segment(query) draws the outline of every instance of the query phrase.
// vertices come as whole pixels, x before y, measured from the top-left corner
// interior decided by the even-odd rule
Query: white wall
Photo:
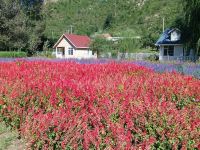
[[[183,56],[183,45],[178,45],[174,47],[174,56]]]
[[[66,53],[67,53],[66,58],[79,58],[77,59],[86,58],[97,58],[97,54],[93,55],[92,54],[92,50],[86,49],[82,50],[84,49],[74,49],[73,54],[74,55],[68,55],[68,49]]]
[[[68,50],[69,48],[73,48],[71,44],[70,46],[70,42],[69,44],[68,42],[64,37],[60,42],[56,47],[56,48],[59,47],[64,47],[65,49],[65,56],[59,55],[61,54],[56,53],[56,57],[59,58],[79,58],[77,59],[86,58],[97,58],[97,54],[95,52],[95,55],[92,55],[92,51],[87,49],[73,49],[73,55],[68,55]]]
[[[182,56],[183,58],[183,45],[175,45],[174,48],[174,56],[164,56],[164,45],[161,45],[159,51],[159,59],[160,61],[171,60],[176,60],[181,58]]]
[[[67,41],[65,38],[62,38],[62,39],[58,44],[56,47],[57,50],[58,47],[64,47],[65,49],[65,56],[62,56],[62,54],[59,54],[56,49],[56,56],[58,58],[65,58],[67,56],[68,52],[68,50],[67,52],[68,48],[72,47]]]

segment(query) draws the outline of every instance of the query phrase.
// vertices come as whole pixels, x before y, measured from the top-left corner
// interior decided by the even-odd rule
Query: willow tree
[[[190,46],[191,48],[195,48],[197,50],[196,53],[199,53],[200,51],[200,0],[183,0],[183,9],[185,14],[184,15],[185,30],[186,34],[185,38],[187,42]]]

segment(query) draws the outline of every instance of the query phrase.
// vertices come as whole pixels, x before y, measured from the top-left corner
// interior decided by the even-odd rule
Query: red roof
[[[91,40],[88,36],[77,35],[73,34],[63,34],[62,36],[54,46],[55,48],[63,38],[64,37],[76,48],[89,48]]]
[[[88,36],[84,36],[72,34],[64,34],[65,37],[77,48],[88,48],[90,44],[90,40],[91,41],[89,37]]]

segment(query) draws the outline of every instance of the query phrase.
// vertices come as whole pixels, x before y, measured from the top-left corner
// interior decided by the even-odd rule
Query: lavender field
[[[144,66],[148,68],[153,69],[154,71],[162,73],[163,72],[176,72],[187,75],[191,75],[195,77],[200,79],[200,64],[190,63],[176,63],[178,62],[170,63],[157,63],[142,61],[138,61],[136,62],[132,62],[141,66]]]

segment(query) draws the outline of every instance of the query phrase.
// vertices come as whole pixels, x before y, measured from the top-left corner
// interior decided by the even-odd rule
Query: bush
[[[200,80],[174,73],[168,73],[160,74],[146,68],[131,64],[126,63],[90,64],[81,64],[70,62],[33,62],[20,61],[8,63],[0,63],[0,79],[1,83],[0,90],[0,118],[9,125],[20,130],[21,137],[25,137],[32,149],[117,149],[185,149],[198,149],[199,140],[200,111],[198,103],[200,99]]]
[[[147,60],[154,61],[158,61],[159,60],[159,56],[157,54],[154,54],[150,55],[147,59]]]
[[[41,52],[39,51],[35,52],[37,53],[32,56],[41,57],[54,58],[55,58],[55,55],[53,55],[54,51],[53,50],[49,50],[47,51],[41,51]]]
[[[0,58],[20,58],[28,56],[27,55],[25,52],[20,52],[22,51],[18,52],[20,51],[1,51],[0,54]]]

